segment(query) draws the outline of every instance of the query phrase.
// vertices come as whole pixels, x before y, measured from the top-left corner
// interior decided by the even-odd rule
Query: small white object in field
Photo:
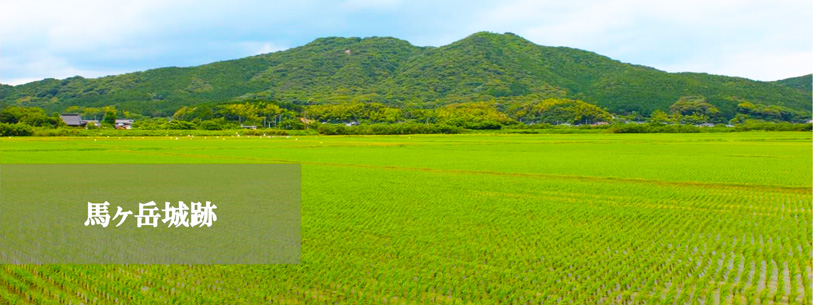
[[[178,140],[178,137],[175,137],[176,140]]]
[[[295,138],[296,141],[298,141],[298,138]]]

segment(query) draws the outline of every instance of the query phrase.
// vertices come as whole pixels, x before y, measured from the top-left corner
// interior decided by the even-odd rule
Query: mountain
[[[808,93],[813,91],[813,74],[806,75],[775,81],[774,83],[798,89]]]
[[[648,67],[628,64],[594,53],[573,48],[540,46],[511,33],[499,34],[480,32],[443,47],[417,47],[404,40],[383,37],[359,38],[320,38],[303,46],[283,51],[186,68],[170,67],[92,79],[73,77],[62,80],[49,79],[16,86],[0,85],[0,102],[4,105],[40,106],[50,111],[60,111],[70,106],[93,106],[116,105],[121,109],[140,112],[146,115],[166,115],[180,107],[206,103],[220,103],[243,99],[264,99],[301,104],[330,103],[349,101],[378,102],[396,106],[427,107],[459,102],[496,100],[502,103],[536,100],[548,97],[564,97],[581,99],[620,113],[636,111],[646,114],[657,109],[665,110],[682,96],[704,96],[727,116],[733,116],[737,104],[743,101],[807,111],[811,110],[810,83],[792,79],[775,82],[761,82],[742,78],[695,73],[668,73]]]

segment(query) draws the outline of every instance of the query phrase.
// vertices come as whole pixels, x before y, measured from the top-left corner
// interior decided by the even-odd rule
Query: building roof
[[[115,122],[116,124],[125,123],[133,123],[133,120],[131,119],[116,119]]]
[[[83,120],[82,121],[81,115],[77,114],[60,114],[60,117],[66,125],[71,126],[83,126],[87,123]]]

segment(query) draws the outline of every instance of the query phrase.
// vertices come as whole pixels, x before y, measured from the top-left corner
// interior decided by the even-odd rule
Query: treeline
[[[696,132],[697,128],[721,125],[738,130],[803,130],[806,122],[810,119],[810,114],[778,106],[768,106],[746,102],[739,103],[735,117],[727,121],[719,109],[700,96],[687,96],[681,98],[669,107],[669,113],[657,110],[646,117],[635,112],[625,115],[613,114],[603,108],[579,100],[556,98],[508,103],[494,102],[478,102],[450,104],[433,108],[398,108],[379,103],[353,103],[301,105],[254,99],[214,105],[183,106],[167,117],[150,117],[119,110],[115,106],[95,107],[69,107],[65,112],[81,114],[88,122],[85,129],[115,129],[116,119],[133,119],[132,128],[142,130],[229,130],[252,129],[277,130],[315,130],[323,134],[404,134],[427,133],[457,133],[467,130],[525,129],[545,129],[554,126],[606,126],[610,132]],[[32,134],[38,129],[68,129],[58,113],[47,114],[42,108],[11,106],[0,110],[0,135],[18,136]]]
[[[400,123],[402,124],[377,124],[353,126],[349,126],[333,124],[320,124],[317,129],[320,134],[329,135],[390,135],[413,134],[455,134],[463,132],[463,128],[442,124]]]
[[[677,124],[673,125],[655,124],[613,124],[607,128],[607,132],[612,133],[690,133],[713,132],[731,132],[754,131],[758,130],[767,131],[813,131],[813,124],[807,123],[772,122],[758,121],[748,121],[747,123],[735,125],[730,128],[722,125],[710,128],[700,127],[693,125],[685,125]]]

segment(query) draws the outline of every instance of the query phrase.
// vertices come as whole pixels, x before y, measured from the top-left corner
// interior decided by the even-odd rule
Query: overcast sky
[[[391,36],[404,39],[417,46],[442,46],[479,31],[512,32],[541,45],[573,47],[595,52],[621,61],[649,66],[671,72],[691,71],[737,76],[760,80],[775,80],[813,72],[813,0],[782,0],[762,1],[740,0],[693,0],[671,1],[636,0],[590,0],[420,1],[378,0],[319,1],[301,0],[293,1],[119,0],[0,0],[0,83],[19,84],[45,78],[64,78],[76,75],[96,77],[168,66],[190,66],[287,49],[305,44],[319,37],[334,36],[354,37]]]

